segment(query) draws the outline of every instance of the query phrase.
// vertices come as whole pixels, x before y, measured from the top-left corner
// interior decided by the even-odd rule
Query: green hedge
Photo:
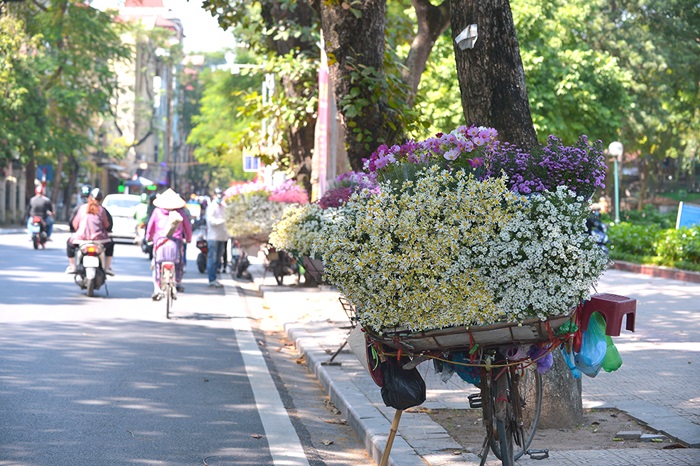
[[[660,265],[694,271],[700,271],[700,226],[678,229],[666,227],[667,222],[660,217],[662,225],[652,222],[633,223],[626,221],[610,226],[608,232],[611,242],[610,249],[612,258],[636,263]]]

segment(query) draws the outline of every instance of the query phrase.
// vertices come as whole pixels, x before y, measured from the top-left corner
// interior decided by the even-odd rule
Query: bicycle
[[[163,261],[160,266],[161,267],[160,274],[160,289],[166,305],[166,318],[170,320],[170,313],[173,301],[177,298],[176,286],[174,281],[175,271],[175,263],[170,261]]]
[[[485,464],[489,448],[504,466],[513,466],[515,461],[527,453],[531,459],[543,459],[548,457],[548,450],[528,450],[535,435],[539,421],[542,403],[542,380],[533,363],[529,362],[509,363],[503,356],[495,360],[495,365],[489,368],[481,368],[480,396],[469,395],[469,407],[476,408],[481,407],[486,434],[481,454],[481,466]]]
[[[452,328],[420,332],[412,332],[402,329],[384,329],[381,335],[365,328],[365,333],[369,345],[373,346],[377,354],[387,358],[409,356],[414,358],[404,368],[414,367],[424,360],[433,359],[456,365],[471,367],[480,380],[472,382],[480,387],[480,393],[468,396],[470,408],[481,408],[486,434],[480,456],[482,466],[486,463],[489,450],[501,461],[503,466],[514,466],[516,460],[527,454],[532,459],[546,459],[549,455],[548,450],[533,450],[529,448],[538,427],[542,404],[542,379],[536,368],[537,361],[558,347],[567,338],[566,334],[556,336],[554,332],[568,322],[571,316],[557,316],[545,321],[534,319],[519,324],[505,323],[482,327]],[[521,345],[528,346],[535,343],[544,350],[539,356],[529,355],[523,351],[513,351]],[[461,362],[449,356],[457,353],[469,355],[469,362]],[[370,361],[370,366],[379,364],[378,355],[376,360]]]

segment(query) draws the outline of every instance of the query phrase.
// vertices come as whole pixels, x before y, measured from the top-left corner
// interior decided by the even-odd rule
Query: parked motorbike
[[[265,272],[270,271],[272,272],[278,285],[283,285],[284,277],[290,275],[295,276],[296,283],[299,283],[301,275],[299,265],[294,257],[284,250],[279,250],[268,244],[264,250],[266,258],[267,264],[265,268]]]
[[[248,255],[241,246],[239,240],[233,240],[231,250],[231,276],[240,279],[252,280],[252,275],[247,270],[250,265]]]
[[[594,239],[599,247],[601,247],[608,256],[609,254],[609,250],[608,246],[609,242],[609,238],[607,232],[607,227],[604,222],[600,218],[600,211],[593,211],[587,219],[586,224],[587,231]]]
[[[197,263],[197,267],[200,273],[206,273],[207,263],[208,248],[207,241],[203,237],[199,237],[196,242],[196,246],[200,252],[198,253],[196,263]]]
[[[102,243],[94,241],[82,241],[76,251],[76,270],[74,279],[77,285],[82,289],[86,291],[88,297],[94,296],[94,291],[100,289],[104,284],[106,290],[106,274],[104,269],[105,257],[105,248]]]
[[[34,248],[35,250],[40,248],[44,249],[48,238],[46,231],[46,225],[44,221],[41,216],[32,216],[31,222],[28,224],[29,228],[28,228]]]

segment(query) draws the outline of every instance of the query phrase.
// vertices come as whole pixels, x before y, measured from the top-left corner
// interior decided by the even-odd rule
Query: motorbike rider
[[[73,209],[69,218],[68,223],[69,229],[72,234],[76,231],[73,225],[73,220],[81,206],[87,203],[88,198],[92,189],[88,184],[81,186],[79,201]],[[110,225],[109,230],[111,233],[113,222],[112,217],[108,210],[106,212],[109,217],[109,221]]]
[[[75,260],[75,256],[78,245],[73,243],[84,241],[94,240],[103,243],[105,248],[105,273],[109,275],[114,276],[111,266],[114,248],[114,242],[111,238],[110,234],[112,227],[112,219],[108,212],[101,204],[103,197],[102,191],[98,188],[94,188],[90,192],[87,199],[87,203],[80,205],[71,223],[72,227],[75,231],[67,241],[67,256],[69,260],[69,265],[66,270],[67,275],[76,273]]]
[[[190,242],[192,238],[192,229],[185,210],[185,201],[174,191],[169,188],[153,201],[155,208],[149,219],[145,236],[146,240],[153,241],[154,254],[153,279],[154,290],[151,297],[155,302],[163,297],[160,287],[160,264],[165,261],[175,262],[175,274],[176,288],[177,292],[183,292],[182,280],[184,272],[184,244]]]
[[[53,219],[53,206],[51,200],[44,195],[44,187],[40,184],[35,187],[35,195],[30,198],[27,209],[27,228],[29,228],[35,215],[42,219],[41,229],[46,232],[47,241],[52,241],[51,236],[53,229],[54,222]]]
[[[142,193],[140,197],[140,204],[137,205],[134,216],[137,221],[138,228],[144,227],[148,222],[148,218],[151,210],[149,203],[149,197],[147,193]]]

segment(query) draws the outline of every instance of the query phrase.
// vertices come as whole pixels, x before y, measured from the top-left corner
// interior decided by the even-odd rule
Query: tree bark
[[[309,193],[311,192],[311,161],[315,138],[315,117],[308,115],[303,124],[288,128],[286,140],[288,144],[288,150],[295,179],[302,184]],[[317,14],[308,2],[296,2],[295,8],[288,8],[280,2],[276,1],[262,2],[261,13],[267,27],[275,27],[281,24],[291,23],[296,28],[310,28],[317,24]],[[316,44],[307,40],[307,36],[302,34],[298,38],[292,33],[287,40],[269,40],[267,46],[281,57],[290,53],[304,53],[311,56],[318,55],[318,48]],[[293,81],[288,76],[282,76],[280,80],[282,88],[286,95],[292,99],[301,99],[305,94],[305,82]]]
[[[330,61],[329,73],[338,105],[341,125],[344,129],[344,141],[352,170],[361,170],[363,162],[380,143],[390,144],[403,133],[400,123],[392,118],[384,94],[376,88],[353,80],[353,74],[359,72],[373,74],[377,84],[384,78],[383,65],[385,45],[386,0],[362,0],[345,9],[340,3],[319,1],[322,30],[326,41],[324,45]],[[366,105],[358,116],[353,116],[340,100],[351,95],[354,102],[366,101]]]
[[[498,130],[500,140],[516,144],[526,149],[537,145],[537,138],[530,112],[522,63],[510,6],[508,0],[492,0],[484,2],[473,0],[453,1],[451,8],[451,20],[453,40],[470,24],[478,24],[478,38],[473,49],[461,50],[457,44],[453,44],[464,112],[468,124],[493,127]],[[554,350],[555,363],[545,379],[541,425],[559,428],[572,428],[582,421],[581,382],[574,379],[559,351]]]
[[[537,136],[532,121],[525,83],[524,72],[510,6],[508,0],[491,0],[483,2],[475,0],[453,1],[451,8],[451,21],[453,40],[469,25],[477,23],[478,35],[474,48],[463,50],[454,42],[456,65],[460,85],[462,105],[467,123],[482,126],[494,127],[499,133],[500,140],[516,144],[524,148],[529,148],[537,144]]]
[[[420,81],[435,42],[450,24],[450,1],[448,0],[437,6],[432,5],[429,0],[412,0],[417,19],[417,33],[412,43],[405,63],[406,67],[402,74],[402,78],[410,87],[412,92],[408,104],[412,105],[416,95]]]

